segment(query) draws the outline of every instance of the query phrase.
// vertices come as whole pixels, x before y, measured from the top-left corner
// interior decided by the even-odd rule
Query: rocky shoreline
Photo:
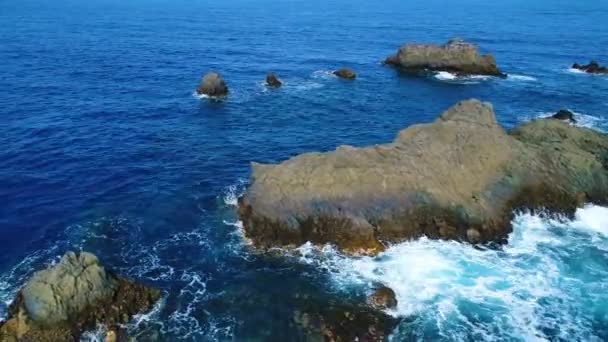
[[[321,245],[330,242],[346,253],[375,254],[383,250],[387,244],[425,236],[436,239],[449,239],[473,243],[504,242],[511,231],[510,223],[514,210],[525,209],[540,210],[570,215],[584,203],[608,204],[608,137],[592,130],[573,126],[561,120],[541,119],[526,123],[508,133],[498,125],[491,104],[469,99],[456,104],[431,123],[411,126],[400,132],[392,143],[359,149],[343,145],[330,153],[306,153],[276,165],[252,164],[251,185],[239,200],[238,214],[243,222],[245,234],[259,248],[298,246],[308,241]]]
[[[160,297],[160,291],[133,282],[105,270],[94,255],[86,252],[75,253],[69,252],[63,256],[58,263],[44,270],[36,272],[18,293],[9,308],[7,319],[0,323],[0,341],[6,342],[29,341],[79,341],[83,333],[95,329],[97,325],[104,325],[107,331],[106,342],[116,341],[119,336],[125,336],[120,326],[128,322],[133,315],[150,310]]]

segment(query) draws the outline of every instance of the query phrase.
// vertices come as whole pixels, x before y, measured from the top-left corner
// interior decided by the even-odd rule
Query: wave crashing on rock
[[[299,246],[308,241],[320,245],[330,243],[347,252],[374,254],[384,249],[387,244],[425,236],[434,239],[458,240],[473,243],[504,242],[510,232],[514,209],[528,209],[572,215],[584,203],[604,204],[608,202],[608,138],[603,134],[556,120],[541,119],[532,121],[507,132],[498,124],[491,104],[476,100],[461,101],[443,113],[432,123],[414,125],[400,132],[392,143],[362,148],[343,146],[330,153],[306,153],[276,165],[252,164],[251,186],[239,200],[239,213],[246,235],[259,248]]]
[[[495,59],[492,55],[480,55],[476,46],[460,39],[455,38],[443,45],[421,44],[406,44],[400,48],[397,54],[389,57],[385,60],[385,64],[395,66],[404,71],[409,72],[448,72],[458,76],[479,75],[484,75],[506,77],[497,67]]]

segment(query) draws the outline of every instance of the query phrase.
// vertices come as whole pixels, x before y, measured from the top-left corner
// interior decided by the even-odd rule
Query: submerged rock
[[[608,67],[601,66],[595,61],[591,61],[589,64],[585,65],[580,65],[576,63],[572,65],[572,69],[577,69],[588,73],[595,74],[608,74]]]
[[[552,116],[551,117],[551,118],[561,120],[568,121],[574,123],[576,123],[576,120],[573,113],[571,111],[562,109]]]
[[[397,301],[395,292],[391,288],[384,286],[380,286],[367,298],[367,302],[371,307],[379,310],[392,309],[397,307]]]
[[[94,328],[98,323],[111,327],[128,320],[133,315],[150,309],[160,296],[159,291],[136,284],[107,272],[100,264],[94,255],[84,252],[77,254],[68,252],[56,265],[35,273],[17,295],[10,307],[7,320],[0,324],[0,341],[78,341],[83,332]]]
[[[342,68],[333,72],[334,75],[340,78],[349,80],[353,80],[357,77],[356,76],[355,72],[350,69],[346,68]]]
[[[277,78],[275,74],[271,73],[269,73],[266,77],[266,85],[270,87],[277,88],[281,86],[282,84],[282,82]]]
[[[228,93],[228,88],[225,83],[222,77],[216,73],[212,72],[205,75],[202,79],[197,89],[197,93],[200,95],[205,95],[213,97],[225,97]]]
[[[505,77],[506,75],[500,72],[492,55],[480,55],[477,50],[476,46],[459,39],[452,39],[442,46],[422,44],[407,44],[401,47],[396,55],[391,56],[386,59],[384,64],[395,66],[405,71],[418,73],[432,71],[434,72],[443,71],[454,73],[460,76],[473,75],[487,75]]]
[[[308,241],[317,244],[332,243],[345,252],[374,254],[384,249],[384,242],[398,242],[423,236],[435,239],[451,239],[475,243],[504,242],[510,230],[514,209],[539,209],[571,215],[584,202],[603,204],[608,202],[608,136],[592,130],[573,126],[559,120],[542,119],[526,123],[508,133],[498,125],[491,104],[475,100],[461,101],[443,113],[432,123],[414,125],[400,132],[392,143],[363,148],[341,147],[330,153],[306,153],[276,165],[252,164],[251,185],[239,200],[239,215],[246,235],[257,247],[298,246]]]
[[[300,310],[294,312],[292,320],[296,327],[295,340],[308,341],[342,342],[359,341],[365,341],[374,342],[387,341],[389,336],[397,325],[398,320],[386,314],[364,306],[360,306],[348,303],[325,303],[321,306],[309,302],[300,304]]]

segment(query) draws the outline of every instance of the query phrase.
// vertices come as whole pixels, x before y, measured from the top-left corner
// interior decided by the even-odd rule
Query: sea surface
[[[67,250],[88,250],[98,255],[104,264],[129,277],[163,290],[163,298],[151,313],[135,317],[128,330],[141,341],[290,341],[294,294],[361,301],[377,281],[395,289],[399,305],[391,314],[403,319],[391,337],[395,340],[608,341],[608,208],[587,205],[572,220],[519,213],[513,221],[514,230],[505,248],[490,250],[459,243],[422,239],[393,246],[376,258],[343,257],[329,245],[321,249],[305,244],[296,255],[281,257],[254,253],[242,237],[233,204],[248,184],[250,161],[274,163],[306,151],[330,151],[342,144],[361,146],[391,141],[401,129],[415,123],[428,122],[457,101],[473,97],[492,102],[499,121],[507,130],[524,121],[545,116],[564,108],[575,111],[580,125],[602,131],[608,130],[608,78],[572,72],[568,66],[593,59],[608,65],[608,1],[514,0],[407,1],[235,0],[210,1],[184,0],[119,0],[63,1],[0,0],[0,317],[4,317],[13,295],[33,271],[51,263]],[[380,64],[404,42],[441,43],[459,36],[494,54],[500,68],[510,76],[505,79],[479,78],[458,79],[444,73],[428,78],[410,78]],[[201,75],[210,70],[221,72],[230,87],[229,97],[221,102],[198,98],[193,93]],[[359,75],[355,82],[342,82],[328,73],[339,67],[353,68]],[[266,72],[276,72],[285,85],[276,91],[262,86]],[[91,333],[84,340],[95,340],[99,334]]]

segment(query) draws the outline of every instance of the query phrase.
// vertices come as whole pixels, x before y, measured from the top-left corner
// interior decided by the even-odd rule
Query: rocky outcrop
[[[608,139],[606,135],[557,120],[543,119],[527,123],[508,133],[498,125],[492,105],[475,100],[459,102],[443,113],[432,123],[414,125],[400,132],[392,143],[362,148],[343,146],[330,153],[306,153],[276,165],[252,164],[251,185],[239,200],[239,215],[243,223],[245,233],[257,247],[298,246],[308,241],[318,244],[333,243],[345,252],[374,254],[382,250],[385,242],[397,242],[422,236],[438,239],[451,239],[473,243],[504,242],[510,230],[513,210],[525,208],[539,209],[571,215],[584,202],[603,204],[608,201]]]
[[[269,73],[266,77],[266,84],[268,87],[275,88],[281,87],[282,83],[277,77],[275,74],[271,73]]]
[[[567,121],[572,123],[576,123],[576,120],[573,113],[571,111],[562,109],[563,110],[560,110],[555,114],[551,116],[551,118],[559,120],[562,120]]]
[[[346,68],[341,68],[341,69],[334,71],[333,74],[338,77],[344,79],[349,80],[353,80],[357,77],[356,76],[355,72],[350,69]]]
[[[376,288],[372,294],[367,298],[367,302],[369,306],[375,309],[382,310],[389,309],[393,309],[397,307],[397,301],[395,292],[390,288],[385,286],[381,286]]]
[[[297,305],[300,309],[293,314],[292,321],[296,328],[291,338],[298,341],[314,341],[337,342],[363,341],[372,342],[388,341],[389,336],[397,325],[398,320],[382,312],[363,306],[347,303],[324,302],[321,306],[314,302],[308,301]]]
[[[197,93],[200,95],[206,95],[212,97],[225,97],[228,93],[228,88],[225,82],[221,76],[216,73],[212,72],[205,75],[202,79],[197,88]]]
[[[583,71],[587,73],[596,74],[608,74],[608,67],[601,66],[595,61],[591,61],[589,64],[585,65],[580,65],[576,63],[572,65],[572,68],[575,69]]]
[[[10,307],[7,321],[0,323],[0,341],[78,341],[83,332],[94,328],[98,324],[103,324],[111,330],[116,329],[118,324],[128,322],[133,315],[151,308],[160,295],[159,291],[142,286],[107,272],[100,264],[94,255],[84,252],[77,254],[69,252],[55,265],[34,274],[17,295]]]
[[[505,77],[506,75],[500,72],[492,55],[480,55],[476,46],[459,39],[452,39],[442,46],[422,44],[407,44],[401,47],[396,55],[390,56],[385,60],[385,64],[395,66],[404,71],[413,73],[447,71],[461,76],[472,75],[487,75]]]

